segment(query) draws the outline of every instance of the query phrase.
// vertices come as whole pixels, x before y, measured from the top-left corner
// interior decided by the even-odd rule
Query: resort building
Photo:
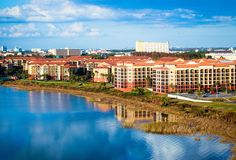
[[[100,65],[106,64],[106,61],[108,60],[100,59],[89,59],[91,60],[86,60],[85,62],[86,66],[86,70],[92,72],[94,71],[92,70]]]
[[[236,60],[236,53],[235,53],[231,51],[223,51],[219,52],[220,51],[216,52],[207,53],[205,56],[209,58],[218,59],[223,58],[229,60]]]
[[[22,66],[23,68],[23,70],[27,71],[28,69],[28,64],[30,61],[41,60],[45,58],[39,57],[6,57],[5,60],[7,63],[12,65],[13,66],[18,66],[16,67]]]
[[[112,76],[111,75],[111,68],[108,66],[99,66],[93,69],[94,78],[93,76],[93,79],[94,82],[109,82],[111,80],[111,77],[110,78],[110,79],[109,81],[109,76]]]
[[[69,80],[71,71],[73,71],[73,69],[76,69],[76,66],[72,65],[65,61],[56,61],[43,60],[39,61],[31,61],[28,66],[28,74],[30,75],[31,79],[40,80],[50,79],[51,80]]]
[[[114,76],[114,87],[122,90],[126,89],[127,90],[131,90],[134,88],[140,87],[145,88],[147,88],[152,85],[150,84],[152,75],[152,69],[155,64],[155,62],[151,60],[147,61],[139,61],[133,60],[135,61],[125,62],[119,62],[114,66],[112,66],[112,72]]]
[[[119,81],[117,81],[118,77],[122,75],[118,75],[117,73],[121,73],[114,70],[116,70],[122,66],[122,64],[126,64],[125,65],[132,63],[138,63],[149,62],[147,61],[154,63],[149,57],[141,56],[123,56],[121,57],[110,57],[107,59],[96,61],[98,60],[89,60],[87,64],[88,69],[92,70],[93,72],[94,78],[94,82],[108,82],[112,81],[116,87],[117,88],[126,88],[126,87],[122,85],[118,85]],[[128,83],[128,78],[127,81]],[[119,86],[121,87],[118,87]]]
[[[179,62],[164,62],[166,63],[159,62],[159,65],[153,68],[152,80],[153,82],[153,91],[157,93],[182,92],[186,92],[200,90],[209,90],[207,91],[213,90],[217,88],[224,88],[228,89],[235,90],[236,80],[236,61],[224,60],[201,59],[199,60],[194,60]]]
[[[137,41],[136,44],[136,52],[154,52],[165,53],[169,53],[169,42],[164,43],[156,42],[151,42]]]
[[[149,89],[156,93],[186,92],[190,92],[198,90],[212,91],[217,89],[221,90],[225,89],[234,90],[236,89],[236,60],[216,59],[210,59],[186,60],[176,57],[163,57],[156,61],[144,56],[133,56],[111,57],[104,59],[93,59],[89,56],[72,56],[65,58],[54,58],[32,57],[7,57],[3,60],[0,61],[0,65],[5,68],[11,68],[17,66],[22,66],[23,70],[27,71],[31,79],[44,80],[42,79],[63,80],[69,80],[71,73],[80,75],[80,73],[86,74],[87,72],[91,73],[94,82],[112,82],[115,88],[124,91],[131,91],[132,89],[140,87]]]
[[[93,58],[90,56],[69,56],[71,57],[67,57],[66,60],[68,62],[71,64],[76,65],[77,68],[86,68],[86,61],[90,60]]]

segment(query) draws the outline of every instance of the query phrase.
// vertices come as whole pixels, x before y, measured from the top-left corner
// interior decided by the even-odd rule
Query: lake
[[[105,159],[124,160],[143,160],[147,159],[170,160],[198,160],[202,159],[213,160],[220,160],[230,158],[231,154],[230,150],[232,145],[219,142],[219,138],[215,137],[209,140],[206,136],[200,136],[201,140],[197,141],[193,140],[196,136],[163,135],[147,133],[133,129],[127,128],[122,128],[119,116],[117,116],[117,110],[112,109],[106,105],[101,105],[87,101],[85,98],[67,94],[42,91],[26,91],[3,87],[0,86],[0,160],[55,160],[96,159],[101,160]]]

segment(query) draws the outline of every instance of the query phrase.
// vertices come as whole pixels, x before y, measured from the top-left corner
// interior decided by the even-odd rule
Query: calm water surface
[[[59,93],[23,91],[10,88],[0,87],[0,160],[38,160],[77,159],[96,159],[100,160],[107,159],[114,159],[121,160],[125,159],[136,160],[154,159],[163,160],[180,160],[197,159],[217,160],[228,159],[231,155],[230,151],[231,145],[219,143],[219,139],[215,138],[207,141],[205,137],[201,137],[201,141],[195,141],[193,136],[188,136],[162,135],[144,133],[133,129],[124,129],[116,118],[114,111],[104,106],[99,106],[89,102],[84,98],[76,96]]]

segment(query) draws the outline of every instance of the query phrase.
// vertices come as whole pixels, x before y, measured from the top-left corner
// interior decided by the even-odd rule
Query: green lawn
[[[213,108],[218,110],[231,111],[236,112],[236,103],[232,103],[220,102],[213,102],[211,103],[203,103],[199,105],[202,105],[204,107],[208,107]]]
[[[192,102],[180,100],[173,99],[171,100],[175,103],[182,104],[187,104],[195,106],[197,106],[205,108],[212,108],[217,110],[226,111],[231,111],[236,112],[236,103],[219,102],[214,102],[214,101],[210,103],[204,103],[196,102]]]

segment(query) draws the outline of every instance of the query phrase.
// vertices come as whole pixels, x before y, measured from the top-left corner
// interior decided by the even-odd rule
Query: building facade
[[[236,60],[236,53],[232,52],[210,52],[212,53],[208,53],[204,56],[211,58],[218,59],[223,58],[229,60]]]
[[[77,56],[81,55],[81,50],[79,49],[71,49],[65,48],[67,49],[52,49],[48,50],[48,53],[56,56],[64,56],[62,57],[71,56]]]
[[[52,80],[69,80],[70,78],[70,74],[72,69],[76,67],[75,66],[71,66],[68,62],[59,61],[61,62],[45,61],[33,61],[29,63],[28,68],[28,73],[31,78],[32,79],[39,80],[43,80],[47,79]]]
[[[114,86],[117,88],[124,89],[128,89],[133,90],[131,89],[139,87],[146,88],[147,88],[152,85],[150,83],[152,75],[152,69],[155,64],[154,62],[146,63],[148,62],[140,62],[132,63],[127,62],[123,63],[117,63],[117,65],[116,66],[112,66],[113,70],[114,78]]]
[[[5,46],[1,46],[0,49],[1,52],[7,52],[7,47]]]
[[[219,89],[226,89],[235,90],[236,80],[236,61],[216,60],[199,60],[199,62],[195,62],[189,61],[183,63],[170,65],[164,65],[161,67],[157,67],[153,68],[153,74],[152,78],[153,82],[153,91],[157,93],[183,92],[196,91],[196,90],[203,91],[203,90],[208,91]]]
[[[169,53],[169,42],[164,43],[156,42],[151,42],[137,41],[136,44],[136,52],[154,52],[165,53]]]

